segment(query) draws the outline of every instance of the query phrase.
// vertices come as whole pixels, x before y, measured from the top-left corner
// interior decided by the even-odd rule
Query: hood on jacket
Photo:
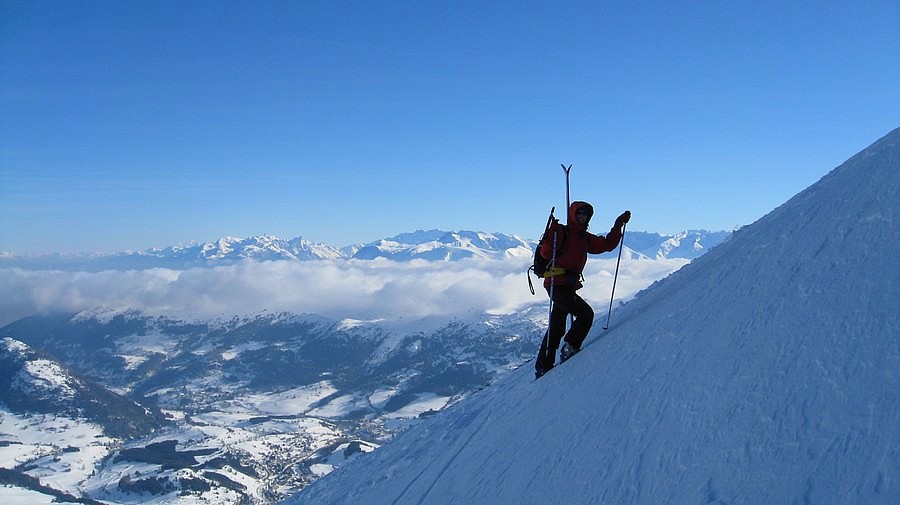
[[[587,230],[589,223],[594,211],[592,206],[589,203],[581,201],[572,202],[568,210],[567,225],[572,229],[578,229]],[[586,207],[588,214],[588,218],[583,227],[578,223],[576,216],[577,211],[582,207]]]

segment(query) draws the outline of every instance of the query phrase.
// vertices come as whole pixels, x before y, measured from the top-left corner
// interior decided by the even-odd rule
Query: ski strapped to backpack
[[[555,277],[566,273],[562,267],[553,267],[549,273],[547,268],[555,258],[556,252],[554,248],[554,258],[550,259],[544,258],[540,255],[541,246],[545,240],[549,240],[548,233],[552,224],[559,221],[554,218],[555,207],[552,207],[547,224],[535,251],[532,264],[526,273],[527,275],[529,288],[533,296],[535,292],[530,276],[527,272],[532,271],[540,278]],[[567,212],[571,204],[570,200],[569,179],[572,163],[568,167],[564,164],[560,164],[566,176],[566,206]],[[564,245],[566,241],[568,230],[567,226],[563,226],[564,231],[561,243]]]

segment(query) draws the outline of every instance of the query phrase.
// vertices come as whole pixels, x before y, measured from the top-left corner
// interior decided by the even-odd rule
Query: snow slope
[[[897,303],[900,281],[896,216],[900,213],[900,129],[895,130],[759,221],[735,233],[728,241],[649,289],[614,314],[611,330],[601,335],[598,323],[581,354],[536,382],[528,365],[478,394],[402,434],[378,450],[347,464],[288,501],[294,504],[646,504],[733,503],[900,504],[900,346]]]

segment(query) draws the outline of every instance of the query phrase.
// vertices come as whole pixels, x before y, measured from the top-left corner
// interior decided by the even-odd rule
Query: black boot
[[[560,351],[560,363],[563,363],[571,357],[578,353],[580,349],[573,346],[566,342],[563,346]]]

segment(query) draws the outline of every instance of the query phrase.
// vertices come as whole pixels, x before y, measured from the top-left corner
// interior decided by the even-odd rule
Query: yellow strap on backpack
[[[561,276],[566,274],[566,268],[559,266],[551,268],[549,268],[546,270],[543,276],[545,278],[549,278],[554,277]]]

